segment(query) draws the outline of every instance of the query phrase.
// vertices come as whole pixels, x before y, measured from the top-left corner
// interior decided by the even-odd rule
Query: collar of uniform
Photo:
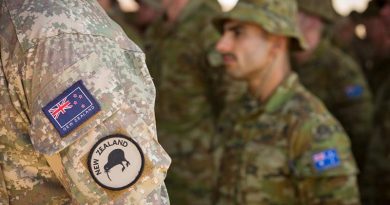
[[[276,89],[273,93],[266,101],[262,103],[252,97],[246,97],[244,98],[245,104],[244,108],[246,111],[246,113],[252,113],[256,114],[261,113],[272,113],[278,110],[283,107],[284,104],[291,98],[293,94],[292,89],[298,85],[299,83],[298,77],[296,73],[295,72],[291,72],[282,82]]]
[[[291,98],[293,94],[292,89],[298,85],[298,77],[296,73],[292,72],[285,79],[276,89],[274,92],[265,103],[263,103],[264,108],[265,112],[270,113],[272,113],[278,110],[283,107],[284,104]]]

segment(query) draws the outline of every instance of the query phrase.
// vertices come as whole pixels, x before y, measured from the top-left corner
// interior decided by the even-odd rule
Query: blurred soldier
[[[360,168],[363,168],[367,146],[370,136],[372,126],[373,105],[371,93],[363,73],[357,63],[351,57],[334,46],[325,34],[326,24],[331,22],[338,17],[332,7],[331,0],[298,0],[298,5],[300,10],[299,17],[299,23],[304,36],[309,46],[308,50],[294,54],[295,69],[302,80],[303,85],[310,91],[322,100],[331,113],[338,119],[347,132],[351,139],[353,153]]]
[[[240,0],[233,10],[215,19],[214,23],[223,34],[216,47],[218,51],[222,53],[227,73],[237,79],[247,82],[251,96],[245,97],[241,103],[228,109],[228,116],[223,120],[228,120],[223,127],[223,136],[226,142],[224,146],[214,203],[224,205],[233,204],[237,205],[256,204],[316,205],[359,204],[359,196],[356,180],[357,169],[350,148],[349,140],[340,124],[336,121],[319,100],[308,92],[300,83],[296,74],[291,71],[289,59],[289,47],[296,45],[299,41],[302,48],[304,44],[296,22],[297,8],[296,2],[292,0]]]
[[[217,73],[222,71],[221,67],[216,63],[213,51],[214,46],[219,34],[214,30],[210,22],[213,15],[221,9],[216,0],[196,0],[191,1],[183,0],[162,0],[163,5],[166,11],[162,19],[147,31],[147,62],[157,89],[156,111],[157,125],[160,142],[172,157],[173,163],[167,178],[167,186],[170,191],[170,197],[173,204],[184,205],[189,205],[193,204],[204,205],[210,204],[210,194],[213,172],[211,152],[216,119],[221,106],[221,95],[216,93],[216,82],[222,76]]]
[[[390,1],[374,1],[371,3],[377,2],[378,6],[376,12],[370,15],[370,14],[360,22],[366,27],[366,38],[364,41],[363,46],[356,48],[361,50],[355,50],[359,54],[358,58],[365,67],[370,82],[375,92],[375,94],[382,88],[383,84],[389,80],[390,68],[390,29]]]
[[[382,89],[379,90],[376,104],[377,110],[375,120],[374,134],[369,147],[367,155],[368,157],[364,180],[368,186],[366,190],[368,196],[364,196],[365,204],[370,205],[385,205],[389,204],[390,200],[390,130],[390,76],[388,76],[387,81],[383,83]]]
[[[390,22],[390,1],[382,2],[383,4],[379,5],[381,1],[373,1],[378,3],[378,9],[376,14],[367,17],[362,21],[367,28],[367,37],[364,42],[363,46],[369,52],[356,51],[361,57],[362,62],[371,62],[365,64],[372,84],[375,89],[375,112],[373,137],[370,141],[370,145],[367,151],[368,158],[364,176],[365,188],[366,193],[363,197],[364,203],[370,205],[387,205],[390,201],[390,125],[390,38],[389,30]]]
[[[363,14],[359,14],[355,13],[350,15],[346,21],[339,23],[335,29],[335,42],[343,48],[352,54],[362,67],[367,77],[369,83],[374,95],[375,95],[380,88],[382,83],[388,79],[387,77],[390,72],[389,66],[390,58],[390,36],[389,32],[390,24],[390,0],[370,0],[369,6]],[[360,37],[355,35],[355,29],[358,24],[361,28],[365,28],[365,35]]]
[[[159,204],[169,204],[168,195],[163,182],[171,159],[159,144],[156,135],[154,113],[154,105],[155,89],[146,67],[144,54],[105,13],[96,1],[62,0],[37,1],[33,0],[0,0],[0,132],[1,204]]]
[[[138,45],[142,45],[141,35],[137,28],[126,20],[125,15],[125,14],[120,8],[117,0],[98,0],[99,3],[105,11],[106,11],[110,18],[120,25],[128,37]]]
[[[138,4],[139,5],[139,9],[134,13],[134,16],[130,15],[127,15],[127,19],[131,19],[131,23],[136,26],[141,34],[144,35],[147,30],[151,25],[152,24],[159,19],[162,14],[162,6],[160,0],[135,0]]]

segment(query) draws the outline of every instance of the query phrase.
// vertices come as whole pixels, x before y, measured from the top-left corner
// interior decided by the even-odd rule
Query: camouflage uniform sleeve
[[[5,183],[3,171],[0,165],[0,204],[4,205],[8,205],[9,203],[9,199]],[[2,83],[4,76],[3,77],[1,54],[0,57],[0,85],[4,86],[3,85],[3,83]],[[0,130],[2,129],[0,125]],[[1,45],[0,47],[1,49]]]
[[[390,160],[390,88],[390,81],[384,82],[378,91],[375,104],[376,108],[375,125],[373,132],[367,151],[367,163],[365,167],[365,174],[361,177],[363,178],[362,189],[362,198],[368,201],[375,201],[375,204],[387,204],[390,200],[390,163],[388,163]]]
[[[40,44],[34,52],[29,55],[31,62],[39,62],[35,70],[32,84],[37,86],[33,88],[31,102],[32,108],[30,136],[35,149],[41,153],[48,155],[60,154],[63,170],[60,177],[66,179],[69,183],[71,197],[81,204],[169,204],[163,183],[170,162],[170,158],[158,142],[155,128],[154,107],[155,89],[146,67],[144,54],[140,51],[124,50],[107,38],[88,35],[82,35],[64,34],[56,37],[50,38]],[[56,51],[61,49],[62,55]]]
[[[336,65],[330,75],[334,75],[332,83],[339,84],[331,86],[339,89],[330,89],[331,96],[333,99],[334,104],[329,108],[330,110],[340,122],[343,126],[351,139],[353,152],[360,168],[363,168],[364,164],[365,154],[368,141],[372,127],[373,112],[374,112],[372,96],[370,89],[363,73],[359,65],[349,56],[336,49],[334,54],[339,58],[338,62],[335,62]]]
[[[9,198],[7,192],[6,186],[5,184],[3,172],[1,166],[0,169],[0,204],[4,205],[8,205],[9,203]]]
[[[147,204],[148,205],[170,205],[169,197],[165,184],[163,184],[160,189],[155,189],[152,193],[148,195]]]
[[[351,205],[360,204],[359,199],[359,193],[356,180],[357,170],[350,148],[350,143],[348,137],[344,132],[340,125],[330,116],[313,116],[299,125],[297,130],[291,138],[290,151],[291,168],[294,176],[294,184],[299,196],[300,204],[314,205],[318,204],[325,205]]]

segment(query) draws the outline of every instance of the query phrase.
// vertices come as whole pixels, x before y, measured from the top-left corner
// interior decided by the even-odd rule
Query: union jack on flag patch
[[[314,154],[312,157],[314,165],[317,171],[322,171],[339,166],[340,164],[340,160],[337,152],[336,149],[330,149]]]
[[[60,114],[64,114],[66,113],[66,109],[68,109],[72,108],[72,104],[66,99],[68,98],[64,98],[61,102],[57,103],[55,106],[50,109],[49,110],[50,113],[52,117],[56,118],[57,120]]]
[[[100,110],[100,106],[83,84],[84,83],[80,80],[68,88],[62,93],[44,107],[42,109],[46,116],[50,121],[59,133],[61,137],[63,137],[79,126],[84,122],[90,118]]]

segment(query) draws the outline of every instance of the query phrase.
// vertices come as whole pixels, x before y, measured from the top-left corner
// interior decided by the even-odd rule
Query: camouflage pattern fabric
[[[0,204],[4,205],[8,205],[9,204],[9,200],[6,187],[4,178],[3,173],[0,166]]]
[[[222,14],[213,19],[213,24],[219,32],[223,32],[223,25],[226,20],[231,19],[239,20],[240,21],[254,23],[260,26],[266,31],[273,34],[290,37],[294,40],[292,46],[296,49],[305,49],[307,45],[298,26],[297,19],[297,5],[296,0],[266,0],[268,1],[260,0],[240,0],[232,10]]]
[[[376,100],[376,113],[374,130],[372,139],[370,139],[370,145],[367,151],[367,163],[365,171],[364,181],[365,183],[363,188],[367,193],[365,204],[370,205],[385,205],[389,203],[390,199],[390,134],[390,81],[386,80],[382,85],[378,92],[378,97]],[[386,77],[389,79],[389,75]]]
[[[303,11],[322,18],[324,20],[328,22],[332,22],[336,20],[340,17],[339,16],[334,9],[332,5],[332,0],[298,0],[298,8]]]
[[[128,22],[126,20],[123,12],[118,8],[113,8],[112,10],[107,12],[107,13],[111,19],[112,19],[121,26],[124,31],[129,38],[136,44],[141,48],[143,48],[142,39],[140,32],[137,29],[137,28]]]
[[[351,151],[348,137],[339,124],[329,113],[320,101],[309,93],[299,82],[296,74],[291,74],[275,91],[264,104],[259,104],[256,100],[246,97],[244,101],[231,108],[230,112],[222,119],[230,119],[221,124],[222,134],[225,140],[219,175],[214,199],[216,204],[227,205],[231,204],[240,205],[259,204],[314,205],[359,204],[359,196],[356,179],[357,169]],[[330,149],[336,150],[340,163],[322,170],[315,169],[314,161],[314,155]]]
[[[371,134],[373,111],[374,111],[371,91],[361,69],[357,63],[349,56],[331,44],[328,39],[323,39],[314,51],[309,60],[302,64],[293,66],[299,75],[303,85],[311,92],[322,100],[331,113],[338,119],[350,137],[352,145],[352,149],[355,157],[360,168],[363,169],[366,153],[367,145],[369,141]]]
[[[170,163],[170,158],[158,143],[156,134],[154,114],[154,105],[155,89],[146,67],[144,54],[105,13],[103,9],[94,1],[62,0],[35,1],[31,0],[0,0],[0,54],[1,58],[0,83],[0,166],[5,189],[1,186],[2,200],[7,204],[154,204],[169,204],[167,192],[163,181]],[[101,187],[92,179],[86,164],[86,158],[93,145],[100,139],[111,134],[122,134],[130,137],[139,144],[144,155],[145,167],[140,178],[134,185],[121,191],[112,191]],[[100,103],[101,111],[67,135],[61,138],[42,111],[42,107],[78,80],[82,80],[93,96]],[[70,180],[71,194],[65,191],[42,155],[60,154],[64,170],[62,177]]]
[[[166,181],[172,204],[185,205],[205,205],[210,204],[210,191],[214,174],[211,155],[216,118],[222,107],[223,100],[222,95],[217,93],[222,80],[222,69],[219,65],[218,56],[213,50],[219,34],[213,29],[209,22],[215,13],[219,11],[220,7],[216,1],[204,0],[195,0],[188,3],[174,24],[170,24],[162,19],[147,31],[146,46],[147,62],[157,89],[156,111],[157,125],[160,143],[165,147],[173,161]]]

